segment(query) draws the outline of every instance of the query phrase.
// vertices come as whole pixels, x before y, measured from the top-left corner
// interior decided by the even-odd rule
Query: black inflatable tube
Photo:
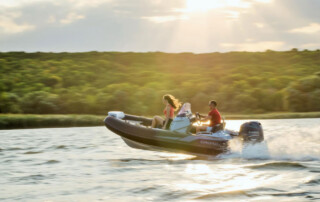
[[[125,114],[125,117],[122,119],[125,120],[137,121],[142,122],[140,123],[146,126],[151,126],[152,122],[152,120],[153,119],[140,116],[137,116],[133,115]]]
[[[106,127],[113,132],[120,136],[136,142],[159,147],[164,148],[172,149],[180,151],[184,153],[186,152],[188,153],[208,155],[216,155],[225,151],[226,148],[222,149],[223,148],[218,148],[207,145],[199,145],[198,143],[192,142],[188,143],[175,140],[166,140],[157,138],[157,136],[162,134],[165,135],[169,135],[173,132],[168,131],[156,130],[150,128],[146,128],[126,123],[113,117],[106,117],[105,122]],[[225,142],[221,141],[222,145]],[[134,120],[137,121],[142,121],[140,120]],[[184,135],[187,136],[189,135]]]

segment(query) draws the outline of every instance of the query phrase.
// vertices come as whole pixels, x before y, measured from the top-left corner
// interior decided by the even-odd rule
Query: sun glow
[[[185,12],[204,12],[215,9],[232,8],[247,8],[251,7],[254,2],[261,3],[269,3],[273,0],[255,0],[251,1],[245,0],[186,0],[186,5]]]
[[[242,0],[223,0],[225,1],[217,0],[187,0],[186,3],[186,12],[205,12],[214,9],[216,9],[228,7],[233,7],[246,8],[250,7],[250,3],[246,2]]]

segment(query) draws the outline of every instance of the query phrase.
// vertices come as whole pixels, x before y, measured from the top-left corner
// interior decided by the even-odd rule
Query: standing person
[[[202,115],[199,115],[201,121],[205,121],[210,120],[210,122],[209,126],[198,126],[196,127],[196,131],[197,133],[202,130],[206,130],[207,132],[211,132],[213,128],[214,127],[218,124],[221,124],[221,116],[218,110],[217,109],[217,102],[213,100],[212,99],[209,103],[210,111],[207,116],[206,116],[202,119],[201,120]]]
[[[165,104],[164,115],[165,115],[165,119],[159,116],[156,116],[153,118],[151,127],[154,128],[160,125],[162,128],[163,129],[169,129],[170,127],[170,125],[174,117],[174,111],[176,111],[181,105],[181,104],[178,99],[177,99],[173,96],[169,94],[167,94],[163,96],[163,103]]]

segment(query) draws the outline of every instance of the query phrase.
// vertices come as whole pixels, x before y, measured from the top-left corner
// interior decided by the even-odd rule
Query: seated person
[[[158,126],[161,126],[163,130],[164,129],[168,130],[170,127],[172,120],[173,122],[174,116],[174,111],[176,111],[181,105],[181,104],[178,99],[177,99],[173,96],[169,94],[163,96],[163,102],[166,106],[164,110],[165,119],[159,116],[156,116],[153,118],[151,127],[154,128]]]
[[[206,130],[208,132],[212,132],[213,126],[214,128],[217,124],[221,124],[221,117],[219,112],[216,107],[217,107],[217,102],[213,100],[212,99],[209,103],[210,111],[208,114],[208,116],[205,116],[202,120],[201,117],[203,115],[200,115],[200,121],[205,121],[210,120],[210,122],[209,126],[198,126],[196,127],[196,131],[197,133],[201,131],[202,130]]]

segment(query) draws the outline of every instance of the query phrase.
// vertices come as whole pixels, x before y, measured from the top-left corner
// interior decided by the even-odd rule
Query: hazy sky
[[[314,50],[320,48],[320,0],[0,0],[0,51],[25,51],[29,52],[42,51],[59,52],[68,51],[72,52],[87,51],[128,51],[143,52],[152,51],[175,52],[193,52],[197,53],[210,52],[242,51],[286,50],[294,48]]]

